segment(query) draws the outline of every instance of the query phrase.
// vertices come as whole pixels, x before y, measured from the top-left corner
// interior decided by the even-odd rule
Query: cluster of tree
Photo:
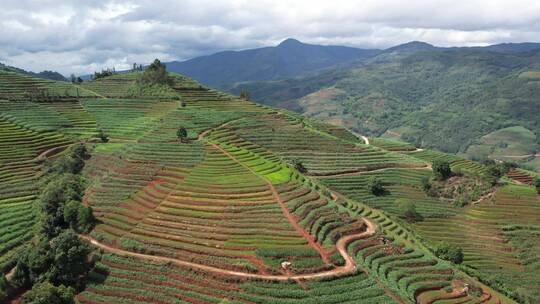
[[[449,161],[439,160],[434,160],[432,163],[432,168],[435,178],[439,179],[440,180],[445,180],[452,176],[452,172]]]
[[[455,245],[450,244],[443,242],[439,242],[434,246],[433,251],[436,256],[444,260],[446,260],[456,264],[461,264],[463,261],[463,250],[459,247]]]
[[[93,78],[94,80],[111,76],[117,73],[114,67],[111,70],[110,68],[104,69],[100,72],[95,71]]]
[[[500,178],[506,174],[512,169],[516,168],[518,166],[514,163],[504,162],[498,162],[491,160],[486,160],[482,163],[486,166],[486,172],[483,177],[484,179],[492,185],[494,185],[498,182]]]
[[[249,91],[244,91],[246,90],[242,91],[241,90],[239,97],[242,99],[249,101],[250,99],[250,95]]]
[[[502,164],[494,163],[489,166],[486,174],[481,175],[459,172],[453,172],[450,168],[450,164],[446,161],[434,161],[432,166],[433,168],[433,177],[422,177],[421,184],[422,188],[427,195],[432,197],[443,198],[447,200],[451,200],[454,206],[459,207],[463,207],[473,201],[477,200],[483,195],[491,191],[501,176],[507,172],[510,168],[508,164]],[[458,177],[454,179],[449,179],[450,176]]]
[[[386,190],[381,180],[374,176],[370,176],[368,180],[366,185],[368,192],[376,196],[384,195],[386,192]]]
[[[144,86],[161,85],[165,85],[165,86],[173,84],[173,80],[168,74],[166,70],[166,65],[162,63],[157,59],[155,59],[154,62],[147,67],[137,81],[139,85]]]
[[[132,72],[139,71],[143,71],[144,69],[142,64],[138,65],[136,64],[138,63],[133,63],[132,68]]]
[[[81,202],[84,190],[84,180],[80,173],[84,166],[85,160],[90,158],[85,146],[81,144],[71,147],[64,157],[58,159],[46,169],[45,183],[42,191],[39,197],[39,201],[42,211],[42,233],[50,238],[55,236],[68,227],[78,232],[85,232],[92,228],[95,220],[92,211],[91,207],[85,207]]]
[[[77,77],[73,74],[72,73],[70,77],[71,83],[75,84],[79,84],[83,82],[83,79],[81,77]]]
[[[51,163],[45,164],[43,182],[38,200],[42,211],[39,231],[31,246],[17,257],[15,271],[9,282],[3,278],[0,282],[0,302],[16,290],[32,289],[23,295],[23,303],[42,303],[61,304],[74,303],[73,297],[76,289],[81,287],[80,282],[88,272],[92,269],[94,262],[90,256],[92,251],[89,245],[78,237],[76,232],[87,232],[93,227],[95,220],[91,208],[84,206],[81,202],[84,190],[84,181],[80,173],[84,166],[84,161],[90,157],[84,145],[77,145],[70,148],[64,156]]]

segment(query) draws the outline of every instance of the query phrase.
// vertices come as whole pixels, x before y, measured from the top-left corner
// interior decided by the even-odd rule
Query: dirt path
[[[210,143],[213,147],[217,149],[237,163],[248,170],[253,174],[263,179],[271,191],[276,201],[279,205],[283,213],[293,227],[298,233],[304,237],[310,246],[316,250],[320,255],[325,264],[329,264],[330,262],[328,255],[324,250],[306,230],[298,224],[298,222],[294,216],[292,215],[279,195],[279,194],[271,182],[267,179],[261,176],[244,164],[239,161],[235,157],[225,150],[218,145],[213,143]]]
[[[357,268],[356,264],[351,256],[349,255],[346,247],[351,241],[368,237],[375,233],[375,227],[373,223],[367,219],[363,219],[366,225],[366,230],[362,233],[341,237],[335,245],[345,261],[345,265],[326,271],[316,273],[296,275],[270,275],[249,273],[223,269],[206,265],[194,263],[173,258],[145,254],[128,251],[103,244],[88,235],[80,235],[81,238],[87,240],[93,245],[107,252],[113,253],[118,255],[139,258],[168,263],[183,267],[187,267],[218,274],[233,276],[243,278],[270,280],[274,281],[301,280],[307,280],[333,277],[346,274],[353,273]]]
[[[484,200],[489,198],[493,196],[496,190],[494,191],[489,193],[482,196],[476,200],[470,203],[471,205],[475,205],[483,201]]]
[[[365,136],[361,135],[360,137],[365,141],[363,142],[367,145],[370,145],[369,138]]]

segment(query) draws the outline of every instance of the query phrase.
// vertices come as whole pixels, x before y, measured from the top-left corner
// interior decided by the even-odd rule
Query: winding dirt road
[[[173,258],[133,252],[117,248],[101,243],[95,239],[87,235],[80,235],[80,237],[88,241],[93,245],[105,251],[119,255],[151,260],[160,262],[171,263],[178,266],[187,267],[213,273],[238,277],[243,278],[260,279],[277,281],[318,279],[348,274],[356,271],[357,266],[352,256],[350,256],[347,250],[347,245],[354,240],[366,238],[373,235],[376,229],[374,224],[366,218],[363,219],[367,229],[361,233],[344,236],[337,241],[336,248],[346,263],[342,266],[336,267],[331,270],[308,274],[295,275],[291,274],[272,275],[264,274],[259,274],[223,269],[202,264],[195,263]],[[302,227],[298,223],[294,216],[289,211],[273,185],[269,180],[260,175],[255,172],[217,144],[207,141],[211,145],[248,170],[265,181],[273,194],[276,201],[291,224],[307,241],[312,247],[320,253],[322,260],[326,263],[330,263],[328,255],[309,233]],[[211,129],[205,131],[198,135],[198,139],[203,141],[205,136],[213,130],[227,125],[235,120],[231,120]]]
[[[223,269],[201,264],[194,263],[173,258],[145,254],[128,251],[121,249],[112,247],[102,243],[87,235],[80,235],[81,238],[87,240],[93,245],[107,252],[123,256],[147,259],[160,262],[171,263],[178,266],[187,267],[213,273],[238,277],[242,278],[259,279],[275,281],[300,280],[307,280],[331,277],[353,273],[357,268],[353,258],[349,254],[347,250],[347,245],[352,241],[368,237],[375,233],[375,227],[373,223],[367,219],[363,219],[366,225],[366,230],[362,233],[341,237],[336,244],[336,247],[345,261],[345,264],[330,270],[316,273],[296,275],[290,275],[286,274],[280,275],[272,275],[258,274],[229,270]]]

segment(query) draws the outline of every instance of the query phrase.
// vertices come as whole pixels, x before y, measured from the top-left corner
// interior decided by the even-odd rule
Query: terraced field
[[[430,162],[437,158],[450,160],[453,168],[481,174],[486,169],[478,164],[434,151],[420,151],[403,143],[371,138],[369,146],[345,129],[307,120],[288,112],[265,107],[204,87],[189,79],[177,75],[166,96],[131,96],[138,74],[109,76],[74,88],[88,93],[45,102],[29,99],[14,85],[3,94],[14,92],[19,97],[0,102],[0,211],[0,267],[5,274],[11,269],[19,250],[23,250],[33,236],[40,212],[35,200],[44,163],[62,154],[63,149],[76,142],[84,142],[92,156],[86,163],[83,173],[87,186],[82,203],[93,208],[99,224],[87,235],[80,235],[102,251],[101,259],[76,298],[81,303],[476,303],[515,303],[505,296],[475,279],[477,271],[482,279],[497,275],[509,279],[508,288],[522,288],[537,298],[538,242],[523,242],[538,237],[538,198],[527,185],[506,185],[497,191],[492,201],[463,208],[457,208],[425,195],[420,181],[431,173]],[[465,267],[460,267],[436,257],[426,246],[437,239],[462,245],[465,253]],[[395,201],[401,197],[414,201],[423,221],[410,225],[399,219]],[[366,191],[367,178],[378,177],[389,192],[377,198]],[[31,78],[27,86],[73,86],[63,83],[43,84]],[[176,133],[181,126],[188,130],[188,139],[181,142]],[[101,129],[109,142],[101,142],[96,136]],[[295,162],[301,162],[308,172],[298,172]],[[4,78],[13,82],[17,77],[9,75]]]
[[[487,199],[477,205],[469,207],[452,217],[426,220],[418,224],[416,228],[418,234],[430,241],[443,241],[460,245],[464,250],[464,264],[483,273],[492,278],[505,277],[504,285],[511,289],[522,289],[534,295],[533,299],[538,299],[540,287],[537,278],[539,273],[537,267],[538,251],[536,241],[532,241],[531,246],[527,250],[518,242],[519,236],[530,231],[532,238],[527,240],[535,239],[534,234],[535,228],[540,220],[540,204],[537,196],[530,187],[514,185],[508,185],[498,190],[493,198]]]
[[[8,71],[0,70],[0,99],[19,101],[45,101],[68,100],[75,100],[78,98],[97,97],[97,94],[89,90],[83,88],[79,88],[66,82],[60,82],[43,79]]]
[[[4,118],[0,118],[0,219],[0,267],[9,266],[10,259],[25,242],[32,238],[34,232],[33,227],[36,223],[38,216],[38,212],[33,202],[38,192],[37,185],[39,174],[38,157],[44,152],[64,147],[70,143],[67,139],[60,134],[49,132],[39,133],[14,123]]]

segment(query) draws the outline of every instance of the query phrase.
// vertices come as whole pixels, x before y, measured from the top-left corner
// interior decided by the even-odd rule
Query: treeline
[[[45,164],[44,175],[40,187],[41,191],[37,202],[41,210],[41,218],[37,234],[27,249],[21,252],[17,258],[14,270],[8,279],[4,276],[0,280],[0,302],[12,296],[26,290],[22,297],[23,303],[31,304],[35,303],[68,304],[74,303],[74,294],[81,289],[84,278],[94,266],[95,257],[89,244],[79,238],[77,233],[84,233],[91,230],[95,222],[92,209],[81,204],[86,182],[80,173],[84,167],[85,161],[90,157],[84,145],[80,144],[70,148],[64,156],[51,163]]]

